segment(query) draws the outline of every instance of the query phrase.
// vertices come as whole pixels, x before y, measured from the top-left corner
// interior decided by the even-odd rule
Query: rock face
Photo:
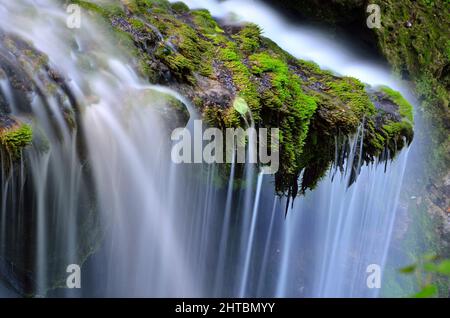
[[[416,93],[422,103],[422,107],[418,111],[422,112],[427,125],[427,133],[418,137],[429,154],[427,160],[429,168],[426,173],[442,179],[447,175],[450,156],[449,124],[450,120],[449,102],[450,98],[450,21],[448,13],[450,9],[450,2],[441,0],[431,1],[387,0],[378,3],[381,9],[381,28],[369,29],[366,24],[367,15],[366,8],[372,2],[365,0],[338,0],[328,1],[325,6],[321,0],[264,0],[275,7],[289,10],[302,18],[350,30],[352,34],[359,34],[362,41],[368,42],[372,46],[378,48],[399,75],[414,82]]]
[[[333,160],[336,146],[335,136],[352,136],[362,124],[365,128],[364,143],[365,147],[364,160],[369,162],[378,157],[382,157],[388,148],[392,156],[407,143],[411,142],[413,136],[411,107],[397,93],[385,88],[371,88],[354,78],[340,77],[322,70],[313,63],[296,59],[281,49],[272,41],[262,36],[259,27],[253,24],[237,25],[226,25],[212,18],[207,10],[191,10],[182,3],[171,4],[166,1],[126,1],[105,6],[99,6],[87,1],[73,0],[78,4],[94,14],[103,16],[117,34],[131,38],[134,44],[140,70],[152,82],[167,85],[183,94],[195,105],[209,125],[221,128],[245,126],[245,120],[232,105],[237,98],[245,100],[251,112],[256,127],[281,128],[280,169],[276,176],[276,189],[278,193],[292,196],[313,186],[325,173]],[[305,173],[300,189],[297,181],[302,169]],[[345,147],[343,137],[340,146]]]

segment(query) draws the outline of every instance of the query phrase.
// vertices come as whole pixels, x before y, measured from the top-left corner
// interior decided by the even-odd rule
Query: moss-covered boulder
[[[450,92],[450,2],[445,0],[390,0],[374,2],[367,0],[337,0],[329,1],[325,6],[321,0],[263,0],[277,8],[287,9],[285,13],[294,15],[303,19],[311,20],[334,27],[347,29],[354,35],[359,35],[360,40],[379,50],[387,59],[397,73],[405,79],[411,80],[415,85],[415,91],[422,104],[418,111],[423,112],[427,132],[418,137],[428,156],[425,169],[428,176],[446,176],[448,172],[448,163],[450,159],[450,143],[449,132],[450,112],[449,108]],[[368,29],[366,22],[368,15],[367,6],[372,3],[379,4],[381,11],[381,28]]]
[[[45,65],[47,61],[46,57],[35,50],[25,42],[0,31],[0,80],[3,84],[0,90],[0,150],[4,158],[8,157],[13,162],[19,160],[22,154],[22,150],[30,144],[33,138],[33,134],[31,125],[27,124],[28,119],[24,118],[18,118],[12,115],[13,108],[17,108],[15,112],[21,112],[29,109],[31,100],[29,95],[34,91],[32,81],[30,75]],[[10,105],[13,100],[15,105]]]
[[[23,148],[30,144],[32,140],[32,131],[31,127],[27,124],[20,123],[15,121],[13,125],[8,124],[6,125],[2,124],[0,130],[0,144],[12,158],[17,158],[21,156],[21,152]],[[5,121],[10,122],[12,118],[7,118]],[[0,123],[4,122],[0,114]]]
[[[305,170],[307,177],[303,177],[302,190],[312,187],[325,174],[334,158],[335,148],[335,135],[349,136],[355,133],[360,125],[366,126],[364,159],[368,162],[382,155],[385,149],[390,149],[392,155],[412,140],[413,132],[411,117],[407,120],[398,99],[384,90],[369,87],[355,78],[340,77],[321,69],[313,63],[299,60],[282,50],[272,41],[264,37],[258,26],[253,24],[225,25],[216,20],[205,10],[189,10],[185,5],[161,0],[131,0],[123,2],[110,2],[108,6],[99,6],[90,1],[72,0],[93,14],[101,15],[120,37],[127,35],[133,41],[137,58],[136,65],[151,82],[165,84],[178,91],[190,100],[211,126],[222,128],[246,126],[246,119],[234,105],[237,100],[243,100],[251,112],[255,127],[280,128],[280,169],[276,176],[276,189],[278,193],[295,196],[299,191],[297,182],[301,171]],[[408,105],[408,117],[412,107]]]

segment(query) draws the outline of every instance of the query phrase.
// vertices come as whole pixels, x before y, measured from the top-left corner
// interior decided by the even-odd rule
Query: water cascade
[[[34,84],[42,93],[31,98],[30,109],[24,111],[6,79],[0,80],[2,94],[10,99],[11,112],[38,131],[39,142],[25,152],[21,164],[1,173],[0,272],[12,281],[19,274],[8,268],[7,258],[24,259],[29,270],[35,273],[24,286],[11,286],[17,289],[35,290],[38,295],[53,293],[71,296],[249,296],[306,297],[334,296],[377,297],[380,289],[368,289],[366,283],[366,268],[371,264],[385,265],[408,153],[404,150],[393,162],[365,166],[357,164],[360,175],[349,188],[350,171],[362,150],[362,132],[352,136],[345,170],[333,165],[317,188],[296,199],[285,217],[286,199],[275,196],[272,176],[260,174],[256,165],[245,165],[245,187],[235,187],[235,163],[231,164],[228,182],[219,186],[218,167],[206,164],[176,165],[170,159],[170,129],[162,114],[169,106],[168,99],[175,99],[184,104],[191,116],[186,126],[191,130],[197,114],[183,97],[163,87],[150,85],[133,70],[130,56],[116,48],[113,40],[103,28],[84,15],[81,30],[71,30],[65,27],[66,13],[56,0],[0,0],[0,29],[21,37],[48,56],[49,65],[65,77],[65,89],[49,87],[46,74],[31,74]],[[183,1],[194,7],[206,7],[216,16],[254,22],[262,26],[265,34],[293,55],[313,60],[338,73],[357,77],[371,84],[387,84],[402,90],[386,70],[356,58],[346,49],[332,42],[316,31],[292,26],[270,9],[257,1],[209,1]],[[83,289],[67,290],[54,278],[64,277],[66,265],[80,262],[83,269]],[[74,113],[79,123],[73,128],[67,123],[67,113]],[[32,242],[33,252],[26,250],[24,244]],[[11,255],[10,248],[25,255]],[[340,148],[336,146],[336,155],[341,156]]]

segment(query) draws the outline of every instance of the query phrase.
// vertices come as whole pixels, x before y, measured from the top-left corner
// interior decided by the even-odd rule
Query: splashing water
[[[81,125],[74,132],[64,119],[63,108],[38,75],[34,76],[35,85],[40,85],[43,95],[34,97],[30,114],[22,112],[7,81],[0,81],[3,95],[9,97],[14,115],[30,122],[49,146],[43,150],[35,144],[27,151],[15,177],[3,171],[2,184],[0,272],[3,258],[26,258],[26,267],[34,270],[36,279],[29,283],[40,296],[58,285],[54,283],[55,273],[64,273],[67,264],[82,262],[93,253],[83,267],[85,280],[81,291],[62,290],[62,294],[70,296],[263,296],[292,297],[351,296],[372,297],[378,295],[378,289],[369,289],[366,284],[366,267],[371,264],[385,265],[408,153],[404,150],[386,171],[378,164],[361,167],[361,174],[355,183],[348,189],[350,175],[333,168],[315,190],[296,200],[286,219],[284,215],[285,200],[275,197],[272,178],[258,173],[254,165],[245,166],[245,189],[235,188],[235,163],[231,165],[229,179],[224,187],[217,187],[218,169],[215,165],[175,165],[171,162],[168,130],[157,110],[168,105],[160,96],[168,94],[182,101],[191,114],[187,127],[191,129],[196,112],[182,97],[166,88],[149,85],[134,72],[129,62],[132,58],[118,51],[112,38],[86,16],[79,31],[65,28],[66,14],[56,1],[2,0],[0,4],[0,28],[24,38],[48,56],[50,64],[66,77],[68,87],[77,103],[71,107],[79,109]],[[292,26],[259,2],[249,1],[185,1],[188,5],[206,7],[216,16],[252,21],[262,26],[266,35],[295,56],[311,59],[341,74],[356,76],[371,84],[385,84],[399,88],[386,72],[356,59],[347,51],[326,39],[322,34]],[[351,166],[361,150],[361,137],[359,133],[354,139],[347,165]],[[28,231],[33,234],[33,239],[21,241]],[[35,242],[31,251],[26,250],[25,242]],[[21,203],[26,196],[32,198],[30,205]],[[80,152],[80,138],[87,142]],[[14,256],[9,250],[21,251]]]

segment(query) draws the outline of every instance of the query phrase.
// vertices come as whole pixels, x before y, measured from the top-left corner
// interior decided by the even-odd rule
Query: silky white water
[[[117,49],[113,39],[85,14],[80,30],[68,30],[65,25],[67,14],[54,0],[0,1],[0,28],[21,36],[47,55],[51,65],[67,78],[68,86],[79,104],[82,135],[74,134],[63,120],[60,107],[49,92],[44,97],[36,97],[31,114],[22,114],[18,108],[11,111],[18,117],[31,118],[34,130],[41,129],[50,146],[46,152],[39,151],[34,147],[25,154],[31,165],[29,174],[35,199],[32,210],[37,221],[33,224],[35,252],[30,255],[36,275],[34,285],[38,294],[42,295],[55,286],[52,278],[55,272],[64,273],[66,264],[82,264],[83,286],[80,290],[57,289],[56,293],[69,296],[171,296],[196,297],[201,296],[330,297],[377,297],[380,289],[368,289],[366,268],[371,264],[385,265],[409,150],[404,151],[384,169],[384,164],[361,167],[361,174],[352,186],[347,187],[350,175],[333,168],[315,190],[297,198],[285,218],[285,200],[275,196],[272,177],[261,175],[254,165],[246,165],[244,173],[247,185],[242,189],[234,189],[235,165],[231,165],[229,178],[224,186],[218,187],[218,167],[211,165],[174,165],[170,159],[170,132],[158,111],[167,106],[160,94],[169,94],[183,101],[190,112],[189,129],[197,115],[187,101],[167,88],[149,85],[132,70],[131,57]],[[258,1],[184,1],[189,5],[209,8],[214,15],[237,22],[243,20],[258,23],[269,37],[293,55],[311,60],[340,74],[355,76],[370,84],[385,84],[401,89],[387,71],[358,58],[319,32],[294,26]],[[2,243],[2,247],[18,244],[25,228],[18,226]],[[359,157],[362,134],[353,137],[349,166]],[[15,204],[2,208],[0,231],[5,232]],[[77,150],[77,141],[85,136],[87,159]],[[11,180],[3,180],[3,198],[12,194]],[[0,86],[4,95],[11,95],[6,81]],[[52,121],[45,110],[44,100],[53,112]],[[63,134],[54,132],[54,117]]]
[[[149,86],[133,72],[128,64],[130,56],[120,55],[112,39],[100,32],[103,27],[84,17],[81,29],[70,29],[66,27],[67,14],[57,1],[1,1],[0,6],[2,16],[0,27],[27,40],[48,56],[50,64],[65,77],[79,104],[82,119],[81,128],[86,136],[89,155],[89,166],[94,178],[94,188],[87,188],[82,171],[87,165],[79,157],[77,146],[77,135],[70,132],[64,119],[61,107],[49,92],[46,96],[32,96],[32,115],[21,113],[14,100],[9,102],[14,115],[26,121],[31,116],[34,130],[41,132],[50,148],[43,152],[33,147],[24,155],[30,164],[30,178],[34,192],[34,203],[31,208],[36,219],[29,230],[36,236],[32,241],[36,243],[31,269],[35,271],[35,280],[32,284],[38,295],[44,295],[55,283],[56,272],[64,273],[67,264],[79,264],[91,253],[81,249],[94,249],[101,244],[102,234],[89,238],[84,232],[88,230],[103,232],[114,231],[115,249],[123,253],[136,247],[136,259],[124,260],[150,270],[148,257],[154,267],[152,281],[161,280],[160,286],[151,288],[156,294],[165,295],[164,287],[171,291],[180,290],[180,294],[197,295],[196,286],[188,280],[192,277],[185,265],[179,243],[183,241],[174,233],[170,219],[176,217],[155,188],[161,189],[160,179],[166,177],[169,173],[167,164],[160,170],[159,164],[170,159],[159,153],[161,146],[167,139],[157,112],[165,103],[163,94],[176,94],[164,88]],[[13,212],[27,218],[27,210],[14,211],[15,204],[2,208],[2,234],[11,226],[6,220]],[[4,202],[13,188],[7,180],[3,186]],[[35,83],[46,94],[48,89],[36,75]],[[99,229],[87,227],[85,223],[93,223],[98,216],[100,220]],[[86,196],[95,197],[98,207],[84,201]],[[5,83],[5,95],[10,97],[11,91]],[[4,245],[17,244],[10,241],[5,238]],[[54,125],[62,130],[62,135],[53,129]],[[52,114],[48,114],[45,107],[51,107]],[[27,235],[19,231],[16,235]],[[148,240],[154,244],[147,245]]]

